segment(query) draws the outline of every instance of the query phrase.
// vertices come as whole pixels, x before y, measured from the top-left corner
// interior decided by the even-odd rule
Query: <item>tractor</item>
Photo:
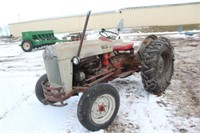
[[[91,131],[96,131],[107,128],[114,120],[118,112],[120,104],[120,99],[118,91],[111,85],[108,82],[118,78],[125,78],[131,75],[135,72],[140,72],[143,84],[146,91],[159,96],[165,91],[170,84],[174,69],[174,57],[173,48],[168,39],[164,37],[158,37],[154,35],[150,35],[143,40],[139,48],[135,52],[133,43],[124,43],[120,38],[119,34],[123,29],[123,20],[120,21],[117,27],[117,32],[110,31],[102,28],[99,32],[100,36],[98,40],[84,40],[89,19],[91,12],[89,11],[87,15],[83,30],[83,35],[80,41],[66,42],[56,45],[47,46],[43,53],[44,64],[46,70],[46,74],[42,75],[38,80],[35,87],[35,94],[39,101],[45,105],[59,106],[63,106],[67,105],[66,100],[81,93],[82,94],[78,104],[77,115],[80,122],[85,128]]]

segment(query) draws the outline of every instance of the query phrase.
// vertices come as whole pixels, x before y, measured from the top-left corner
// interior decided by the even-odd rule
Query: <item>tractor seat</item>
[[[133,48],[133,44],[132,43],[128,43],[126,44],[114,45],[113,47],[113,51],[124,51],[129,50]]]

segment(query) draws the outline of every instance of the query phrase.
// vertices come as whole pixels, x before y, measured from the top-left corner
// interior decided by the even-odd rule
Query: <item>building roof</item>
[[[97,15],[104,14],[108,14],[116,12],[116,13],[124,10],[131,10],[136,9],[147,8],[151,8],[164,7],[171,6],[184,5],[199,4],[200,4],[200,2],[188,2],[190,3],[186,3],[172,4],[158,5],[142,6],[129,7],[123,8],[118,9],[120,10],[110,11],[105,11],[93,13],[90,15]],[[78,14],[76,15],[60,16],[47,18],[43,19],[38,19],[27,21],[14,23],[10,23],[9,25],[21,23],[33,22],[38,21],[43,21],[48,20],[59,19],[73,17],[78,17],[87,15],[85,14]]]

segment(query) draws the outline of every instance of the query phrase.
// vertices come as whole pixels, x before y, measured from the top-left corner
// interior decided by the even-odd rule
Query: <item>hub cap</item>
[[[105,95],[102,95],[96,99],[92,106],[91,113],[91,117],[93,121],[97,124],[103,124],[108,121],[109,121],[109,120],[112,116],[114,112],[115,108],[116,104],[115,106],[115,101],[113,97],[114,96],[112,96],[108,94],[103,94]]]
[[[30,48],[30,44],[27,42],[26,41],[23,45],[23,47],[25,50],[29,50]]]

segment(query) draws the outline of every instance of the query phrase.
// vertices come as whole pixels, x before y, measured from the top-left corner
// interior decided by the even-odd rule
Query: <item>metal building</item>
[[[200,2],[193,2],[195,3],[178,4],[164,5],[156,6],[134,7],[120,9],[119,11],[114,11],[92,14],[88,26],[88,30],[92,30],[104,28],[115,28],[119,20],[123,18],[125,23],[125,27],[146,26],[158,26],[191,25],[197,25],[200,29]],[[25,31],[48,30],[54,30],[55,33],[73,32],[82,31],[85,19],[85,14],[83,15],[72,16],[66,17],[54,18],[50,19],[38,20],[25,22],[15,23],[9,24],[9,28],[10,32],[13,36],[17,37],[21,36],[21,32]]]

